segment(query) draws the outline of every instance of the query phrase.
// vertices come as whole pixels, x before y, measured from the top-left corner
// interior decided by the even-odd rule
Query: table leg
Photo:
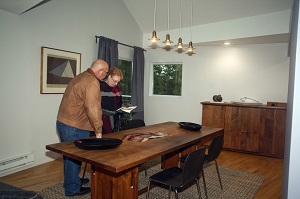
[[[173,152],[163,155],[161,161],[161,168],[164,170],[169,168],[178,166],[179,154],[179,153],[180,152],[176,151],[174,152]]]
[[[110,172],[94,166],[92,166],[91,185],[91,199],[118,199],[123,198],[138,199],[138,167],[133,168],[120,173],[116,173]]]

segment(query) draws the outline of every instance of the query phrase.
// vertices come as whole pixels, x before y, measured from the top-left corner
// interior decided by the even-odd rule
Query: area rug
[[[216,171],[215,165],[213,164],[205,167],[204,169],[206,184],[207,186],[208,198],[213,199],[250,199],[254,197],[256,193],[259,189],[265,177],[255,174],[245,172],[221,166],[219,166],[220,173],[223,186],[223,191],[221,189]],[[64,197],[64,191],[61,183],[44,189],[37,192],[39,194],[45,199],[65,199],[70,197]],[[161,199],[168,198],[168,190],[158,187],[156,187],[150,190],[150,199]],[[183,191],[179,193],[179,198],[189,199],[198,198],[197,190],[195,185],[193,185]],[[139,174],[139,190],[147,186],[148,180],[144,172],[142,167]],[[157,164],[157,162],[153,162],[147,165],[148,176],[160,171],[160,164]],[[205,199],[205,196],[202,179],[200,179],[201,196]],[[71,198],[78,199],[90,199],[90,194],[83,196],[76,196]],[[146,192],[138,197],[140,199],[146,198]],[[174,193],[172,193],[171,198],[174,198]]]

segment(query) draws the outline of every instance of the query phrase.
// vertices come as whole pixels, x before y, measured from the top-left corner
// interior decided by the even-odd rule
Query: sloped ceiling
[[[193,25],[198,25],[217,22],[253,16],[271,13],[291,9],[292,3],[293,0],[193,0],[193,14],[192,21]],[[150,33],[153,31],[154,15],[154,0],[123,0],[128,9],[141,29],[143,33]],[[0,0],[0,9],[19,15],[23,13],[50,1],[51,0]],[[157,0],[156,9],[156,27],[157,31],[163,31],[168,29],[168,0]],[[170,0],[170,19],[169,23],[170,29],[178,29],[180,25],[180,0]],[[182,0],[182,28],[191,26],[191,4],[192,0]]]
[[[229,20],[242,18],[277,12],[291,9],[293,0],[182,0],[182,7],[181,4],[181,0],[169,0],[170,4],[169,21],[168,23],[168,0],[156,0],[156,6],[155,25],[157,31],[163,31],[168,30],[168,25],[170,30],[180,28],[180,12],[181,14],[181,28],[190,27],[192,22],[193,26]],[[143,33],[152,33],[154,26],[154,4],[155,0],[123,0],[124,3]],[[19,15],[36,8],[52,0],[0,0],[0,9]],[[264,36],[264,37],[244,39],[235,41],[238,44],[287,42],[288,38],[288,34],[282,34],[280,35]],[[214,45],[214,42],[211,42],[203,45]],[[191,2],[193,2],[193,7],[191,7]]]
[[[19,15],[24,13],[41,5],[50,1],[51,0],[1,0],[0,3],[0,9],[13,13]]]
[[[182,0],[182,28],[191,26],[191,2],[193,2],[192,13],[193,11],[192,21],[193,25],[199,25],[236,19],[271,13],[287,10],[291,9],[293,0]],[[154,4],[155,0],[123,0],[128,9],[140,27],[143,33],[150,33],[153,31],[154,19]],[[163,31],[168,30],[168,0],[156,0],[156,27],[157,31]],[[178,29],[180,26],[180,4],[181,0],[170,0],[170,21],[169,23],[170,29]]]

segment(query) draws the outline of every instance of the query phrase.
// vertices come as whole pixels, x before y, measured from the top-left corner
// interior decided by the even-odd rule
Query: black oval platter
[[[113,138],[85,138],[87,139],[83,139],[75,140],[74,142],[75,146],[81,149],[90,150],[97,150],[108,149],[112,149],[118,147],[122,142],[122,140]]]
[[[195,131],[199,131],[202,127],[202,125],[194,123],[188,122],[180,122],[178,123],[180,127],[185,129]]]

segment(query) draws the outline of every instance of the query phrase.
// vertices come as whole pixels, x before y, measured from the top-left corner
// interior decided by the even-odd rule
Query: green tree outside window
[[[125,60],[119,59],[118,62],[118,68],[123,72],[123,76],[124,74],[123,80],[120,81],[119,86],[122,90],[122,93],[123,103],[127,103],[131,104],[131,88],[132,70],[132,61]]]
[[[166,95],[181,96],[182,80],[182,64],[153,64],[153,94],[156,95]]]

